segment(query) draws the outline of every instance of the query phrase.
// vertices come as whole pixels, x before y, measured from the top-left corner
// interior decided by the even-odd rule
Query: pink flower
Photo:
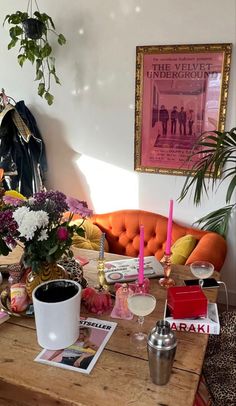
[[[89,287],[88,287],[82,290],[82,300],[87,310],[93,313],[98,314],[102,314],[107,311],[111,309],[112,305],[112,302],[110,293],[105,291],[98,291],[93,288]]]
[[[57,238],[61,241],[66,241],[68,239],[69,233],[67,229],[68,228],[61,226],[63,227],[58,227],[57,232]]]
[[[91,215],[92,215],[92,210],[88,209],[87,203],[85,201],[81,201],[75,198],[71,197],[67,197],[66,201],[68,205],[69,209],[69,210],[75,214],[79,214],[83,217],[87,217]]]
[[[4,197],[3,195],[3,200],[5,204],[17,207],[18,206],[20,206],[24,204],[24,200],[20,199],[21,198],[11,196],[9,195],[5,195]]]

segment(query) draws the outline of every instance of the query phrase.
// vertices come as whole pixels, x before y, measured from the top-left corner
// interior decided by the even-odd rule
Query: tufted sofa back
[[[163,256],[165,249],[167,234],[167,218],[159,214],[141,210],[121,210],[104,214],[95,214],[90,220],[99,227],[105,233],[109,246],[109,252],[135,257],[139,255],[139,233],[140,225],[144,226],[144,256],[155,255],[159,261]],[[188,234],[194,235],[198,239],[198,243],[188,258],[185,264],[189,264],[197,260],[203,260],[211,262],[215,266],[215,270],[220,271],[226,255],[226,243],[222,236],[215,233],[204,231],[189,227],[185,227],[173,222],[172,233],[172,244],[178,239]]]

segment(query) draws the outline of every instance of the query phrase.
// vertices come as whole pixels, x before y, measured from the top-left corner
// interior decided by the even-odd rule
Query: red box
[[[171,314],[174,319],[186,318],[205,317],[207,316],[207,305],[208,301],[202,290],[199,286],[181,286],[177,287],[170,287],[167,292],[167,303],[170,310]]]

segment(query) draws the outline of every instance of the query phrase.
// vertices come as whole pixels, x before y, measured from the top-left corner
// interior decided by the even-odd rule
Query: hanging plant
[[[51,17],[45,13],[40,13],[36,0],[35,1],[37,9],[33,14],[32,7],[32,0],[29,0],[28,5],[27,12],[18,11],[5,17],[4,21],[11,25],[9,32],[11,39],[10,43],[8,45],[8,51],[17,45],[19,45],[19,50],[17,58],[21,67],[23,67],[25,61],[29,60],[35,67],[36,76],[34,81],[39,81],[38,88],[38,95],[45,98],[49,105],[53,104],[54,96],[50,93],[51,81],[52,77],[58,85],[60,81],[56,73],[55,63],[55,59],[52,54],[52,48],[49,42],[48,35],[51,33],[57,36],[57,41],[59,45],[64,45],[66,42],[64,35],[56,32],[54,23]]]

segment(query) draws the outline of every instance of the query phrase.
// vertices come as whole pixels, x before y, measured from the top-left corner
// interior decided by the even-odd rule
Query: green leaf
[[[44,20],[41,13],[39,11],[35,11],[34,14],[34,15],[38,20],[43,21],[44,21]]]
[[[14,38],[16,39],[12,39],[10,43],[8,45],[8,50],[9,50],[14,47],[17,43],[18,42],[18,38]]]
[[[48,105],[52,105],[54,100],[54,96],[48,92],[46,92],[44,96],[47,101]]]
[[[38,70],[36,76],[35,80],[41,80],[43,76],[43,74],[42,70]]]
[[[22,67],[27,58],[26,57],[24,54],[19,54],[17,58],[18,60],[18,62],[20,65]]]
[[[59,247],[57,243],[56,245],[49,250],[48,255],[49,256],[50,256],[55,253],[58,249]]]
[[[9,13],[8,15],[6,15],[4,20],[3,23],[3,27],[4,25],[7,19],[8,20],[10,16]]]
[[[11,37],[12,38],[14,39],[23,33],[23,31],[21,27],[17,25],[18,26],[12,27],[10,28],[9,33]]]
[[[44,83],[40,83],[38,86],[38,95],[42,97],[45,92],[45,84]]]
[[[51,46],[50,46],[47,42],[43,48],[42,48],[40,53],[42,58],[46,58],[51,54],[52,50]]]
[[[235,172],[234,176],[231,181],[228,187],[227,193],[226,196],[226,202],[230,202],[231,198],[236,187],[236,174]]]
[[[56,83],[59,84],[61,84],[59,79],[55,72],[51,71],[53,72],[51,72],[54,78]]]
[[[1,238],[0,241],[0,254],[6,256],[10,253],[8,252],[12,252],[11,251],[4,241]]]
[[[217,210],[212,212],[196,221],[194,224],[200,225],[203,230],[205,230],[215,232],[221,235],[225,238],[226,238],[227,233],[230,219],[233,211],[236,205],[236,204],[232,205],[229,205]]]
[[[64,45],[66,43],[66,39],[63,34],[59,34],[58,38],[58,42],[60,45]]]
[[[39,45],[35,44],[33,45],[35,46],[31,47],[32,52],[33,51],[35,56],[40,59],[41,57],[41,47]]]
[[[8,23],[11,24],[19,24],[23,21],[22,17],[22,13],[18,12],[16,14],[12,15],[11,14],[8,20]]]
[[[26,51],[26,56],[31,62],[33,64],[35,60],[35,57],[32,51]]]
[[[40,70],[39,69],[42,65],[42,60],[40,59],[36,59],[36,71]]]

